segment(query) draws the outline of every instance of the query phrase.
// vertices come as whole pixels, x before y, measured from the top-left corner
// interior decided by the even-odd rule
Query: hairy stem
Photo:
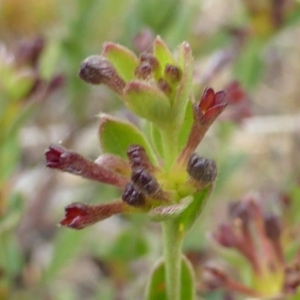
[[[168,300],[180,300],[181,286],[181,249],[183,236],[180,230],[178,222],[173,220],[163,222],[163,241],[164,253],[165,269],[165,273],[167,297]]]

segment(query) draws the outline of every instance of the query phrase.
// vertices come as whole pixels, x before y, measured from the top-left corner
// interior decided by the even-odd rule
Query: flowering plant
[[[173,55],[161,38],[157,37],[154,42],[152,53],[142,53],[139,58],[125,47],[112,43],[104,44],[102,55],[91,56],[84,60],[80,68],[79,75],[85,82],[92,84],[105,84],[119,96],[126,107],[133,113],[144,120],[142,128],[138,128],[131,123],[117,119],[104,113],[100,114],[99,136],[102,150],[101,156],[93,162],[74,152],[59,145],[52,145],[46,152],[47,167],[69,172],[93,180],[112,185],[121,190],[121,198],[109,203],[94,205],[75,203],[65,207],[65,217],[59,224],[76,229],[82,229],[115,214],[124,213],[144,213],[150,220],[162,223],[163,233],[164,260],[160,261],[152,272],[146,293],[145,299],[195,299],[194,274],[189,262],[182,256],[181,246],[183,238],[199,216],[206,200],[213,188],[217,175],[217,167],[213,160],[199,156],[195,151],[210,126],[227,105],[225,91],[214,92],[213,88],[207,88],[200,99],[195,100],[192,91],[193,58],[189,43],[183,42],[178,48],[177,54]]]

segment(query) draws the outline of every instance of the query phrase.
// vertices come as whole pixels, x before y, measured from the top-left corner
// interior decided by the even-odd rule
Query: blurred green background
[[[89,55],[100,54],[105,40],[123,44],[138,54],[150,48],[154,37],[159,34],[173,50],[184,40],[191,44],[195,61],[194,74],[195,94],[198,98],[204,87],[210,86],[217,90],[224,88],[232,80],[239,80],[246,91],[245,107],[230,106],[205,139],[199,149],[199,154],[216,159],[220,172],[215,191],[201,219],[185,240],[185,253],[201,253],[211,244],[207,236],[225,216],[224,209],[229,200],[234,200],[253,190],[267,194],[290,190],[298,185],[300,169],[300,113],[299,109],[300,81],[300,2],[291,0],[180,0],[42,0],[0,0],[0,299],[90,300],[123,299],[141,299],[150,268],[161,254],[160,229],[158,224],[147,222],[141,217],[114,217],[82,231],[56,227],[63,216],[65,206],[76,201],[92,203],[112,200],[120,195],[114,189],[73,176],[46,169],[43,154],[50,143],[59,143],[95,160],[100,154],[97,114],[102,111],[127,118],[132,118],[114,94],[103,86],[91,87],[80,81],[77,75],[81,61]],[[221,294],[208,291],[204,299],[223,299]],[[199,295],[206,293],[199,287]]]

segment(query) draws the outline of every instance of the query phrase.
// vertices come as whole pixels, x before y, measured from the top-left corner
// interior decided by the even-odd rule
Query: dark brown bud
[[[150,62],[145,61],[143,63],[142,61],[139,65],[135,70],[135,76],[140,79],[146,79],[150,77],[152,70],[152,66],[148,63]]]
[[[178,83],[181,79],[182,75],[182,71],[178,67],[173,65],[169,65],[167,64],[164,71],[166,80],[171,83]]]
[[[158,70],[160,65],[158,60],[157,59],[153,54],[145,52],[146,53],[141,54],[140,59],[141,62],[145,62],[149,63],[149,64],[152,68],[153,72],[154,71]]]
[[[158,86],[160,90],[164,92],[166,95],[170,95],[172,93],[172,89],[168,82],[161,78],[160,78],[157,83]]]
[[[124,191],[122,195],[122,200],[128,204],[134,206],[143,206],[145,203],[145,197],[132,183],[128,183],[125,187]]]
[[[187,171],[192,178],[197,181],[205,185],[206,184],[212,183],[215,181],[217,174],[217,168],[216,163],[212,160],[203,157],[199,157],[197,154],[193,154],[190,158],[188,162],[187,169]]]
[[[157,181],[146,169],[142,168],[136,168],[138,169],[134,169],[132,173],[131,178],[134,184],[143,192],[147,195],[154,197],[161,190]]]
[[[153,167],[146,153],[144,148],[138,145],[130,145],[127,150],[127,154],[131,165],[131,168],[134,169],[141,167],[142,167],[148,170],[149,171],[153,170],[154,166]]]
[[[101,56],[94,55],[89,57],[82,62],[79,72],[79,77],[88,83],[93,84],[104,84],[108,86],[118,94],[121,95],[125,86],[126,85],[124,81],[119,75],[113,66],[105,57]]]
[[[276,240],[279,239],[281,232],[281,226],[279,218],[275,215],[273,214],[269,214],[264,217],[264,221],[265,233],[268,238],[272,240]]]

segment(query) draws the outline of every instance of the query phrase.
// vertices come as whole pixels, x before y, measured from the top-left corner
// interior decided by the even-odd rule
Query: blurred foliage
[[[141,0],[61,0],[1,0],[0,5],[0,237],[0,299],[73,299],[140,299],[144,289],[147,274],[161,250],[156,226],[137,217],[112,219],[83,232],[76,232],[55,227],[65,205],[83,199],[87,202],[102,201],[115,196],[111,190],[81,181],[77,181],[45,170],[42,156],[44,147],[61,139],[72,148],[80,148],[92,157],[97,157],[97,126],[92,118],[101,111],[114,111],[134,122],[127,112],[121,111],[118,101],[104,87],[89,89],[76,77],[80,63],[87,55],[100,53],[103,42],[110,41],[122,43],[137,52],[147,49],[156,35],[161,35],[171,48],[185,39],[191,44],[195,57],[195,89],[200,94],[206,85],[222,88],[233,79],[238,79],[248,91],[254,115],[298,113],[300,69],[299,64],[300,50],[296,41],[299,33],[300,2],[291,0],[264,1],[238,0],[215,1]],[[291,236],[283,236],[296,242],[288,243],[287,256],[290,260],[300,253],[297,238],[299,234],[299,187],[297,182],[300,171],[298,148],[293,146],[280,165],[277,151],[286,142],[280,138],[274,149],[263,152],[275,157],[272,162],[279,167],[274,169],[265,161],[267,155],[258,158],[255,148],[249,151],[248,145],[261,149],[265,139],[253,144],[243,138],[243,123],[228,121],[220,121],[199,151],[208,157],[216,158],[220,171],[215,193],[200,224],[194,227],[185,243],[185,251],[203,254],[207,243],[205,236],[217,225],[215,220],[222,218],[226,200],[236,198],[248,189],[290,189],[290,205],[283,215],[294,229]],[[25,55],[29,46],[42,40],[44,45],[36,60]],[[225,299],[224,292],[199,289],[199,295],[206,299]],[[241,269],[245,278],[249,271],[239,258],[231,257],[226,262]],[[289,143],[299,145],[299,132],[291,132]]]

